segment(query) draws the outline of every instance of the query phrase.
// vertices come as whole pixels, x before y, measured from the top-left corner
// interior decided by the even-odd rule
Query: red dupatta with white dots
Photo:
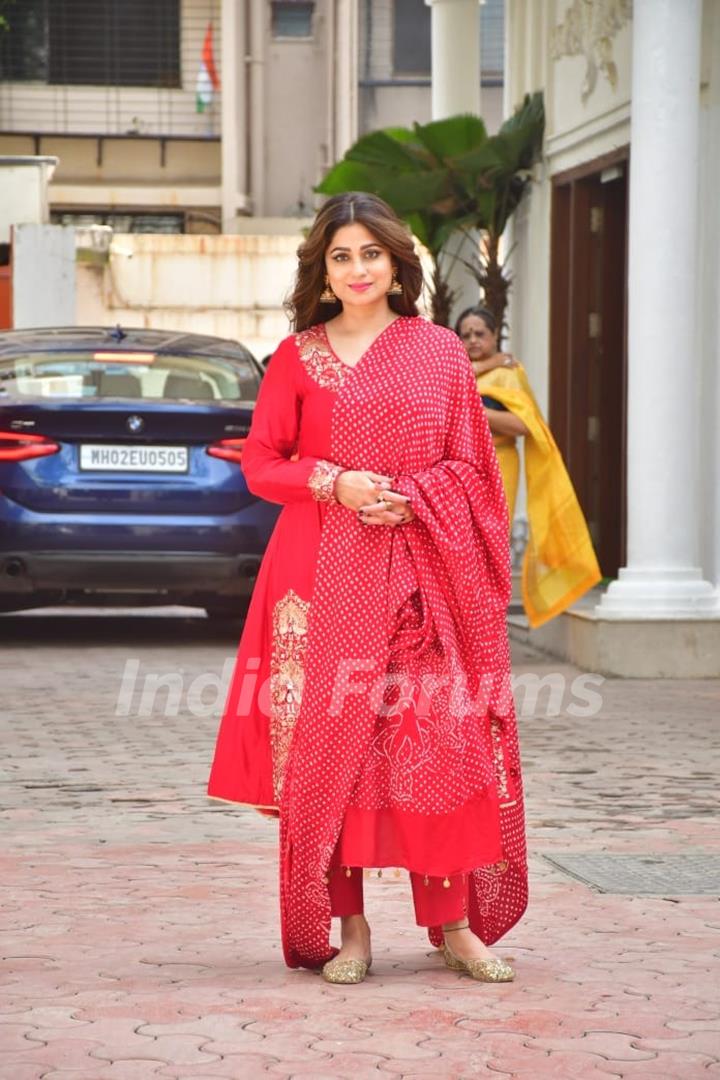
[[[471,868],[469,917],[472,928],[487,943],[492,944],[520,918],[528,902],[521,778],[505,619],[510,590],[507,508],[493,444],[465,350],[454,334],[418,318],[400,318],[382,333],[339,388],[332,416],[332,460],[346,468],[374,470],[395,477],[394,488],[410,497],[416,520],[404,527],[366,526],[339,504],[330,504],[324,522],[309,618],[304,691],[285,775],[280,812],[281,904],[285,958],[290,966],[320,967],[332,954],[327,874],[348,807],[354,802],[370,807],[409,796],[372,781],[376,772],[373,754],[388,718],[402,714],[402,722],[423,726],[419,736],[433,751],[413,776],[412,805],[426,815],[455,814],[493,786],[498,796],[502,857],[492,865]],[[429,931],[435,945],[443,941],[440,927]]]

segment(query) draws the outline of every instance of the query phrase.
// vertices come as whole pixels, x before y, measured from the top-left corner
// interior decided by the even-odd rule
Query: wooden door
[[[620,154],[556,178],[553,185],[551,247],[550,424],[564,458],[590,529],[604,576],[614,577],[625,560],[625,491],[627,247],[627,150]]]

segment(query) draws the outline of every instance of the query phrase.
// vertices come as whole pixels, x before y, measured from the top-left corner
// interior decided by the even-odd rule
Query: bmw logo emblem
[[[139,434],[144,430],[145,424],[144,420],[139,415],[131,415],[126,422],[126,427],[131,434]]]

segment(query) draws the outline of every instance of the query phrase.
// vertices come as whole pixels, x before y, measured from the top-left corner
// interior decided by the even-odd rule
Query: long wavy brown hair
[[[349,192],[331,197],[320,209],[306,239],[298,250],[298,267],[294,288],[286,307],[294,331],[299,332],[318,323],[330,320],[343,309],[340,301],[330,304],[320,303],[320,295],[325,286],[325,255],[336,232],[343,226],[355,223],[363,224],[379,243],[389,250],[398,280],[403,286],[402,294],[387,296],[392,310],[401,315],[418,315],[417,302],[423,283],[422,269],[410,233],[388,204],[375,195],[362,192]]]

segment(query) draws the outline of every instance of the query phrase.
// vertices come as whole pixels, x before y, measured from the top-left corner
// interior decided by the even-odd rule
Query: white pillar
[[[432,119],[437,120],[460,113],[480,115],[481,99],[480,12],[480,0],[424,0],[431,9],[431,45]],[[476,249],[477,241],[474,233],[472,240],[460,235],[453,237],[443,249],[443,264],[452,266],[447,275],[450,286],[454,293],[453,318],[463,309],[478,302],[479,291],[477,283],[458,259],[458,255],[470,261]]]
[[[222,100],[221,120],[222,204],[222,232],[234,232],[238,212],[246,211],[248,202],[246,188],[247,166],[246,145],[247,141],[246,122],[246,69],[245,14],[244,5],[235,0],[222,0],[221,16]]]
[[[699,368],[693,336],[696,286],[701,0],[635,0],[633,15],[633,52],[629,237],[629,333],[627,461],[628,473],[628,561],[597,607],[597,614],[604,618],[664,618],[711,615],[718,609],[711,584],[703,580],[698,564],[698,515],[697,480],[699,460],[697,391]]]
[[[432,118],[437,119],[464,112],[480,114],[480,51],[479,0],[424,0],[431,8],[432,60]]]
[[[250,99],[249,122],[251,127],[250,136],[250,185],[253,215],[257,217],[265,214],[266,196],[266,164],[265,157],[268,134],[266,126],[265,75],[266,66],[265,55],[265,46],[270,7],[264,0],[250,0],[249,11],[250,23],[249,36],[250,58]]]
[[[358,138],[358,0],[337,0],[335,31],[335,50],[334,65],[335,79],[333,161],[339,161]]]
[[[515,92],[515,84],[519,81],[517,71],[521,66],[519,49],[514,48],[517,39],[519,22],[518,14],[518,0],[506,0],[504,12],[504,62],[503,85],[503,121],[511,116],[519,95]]]

